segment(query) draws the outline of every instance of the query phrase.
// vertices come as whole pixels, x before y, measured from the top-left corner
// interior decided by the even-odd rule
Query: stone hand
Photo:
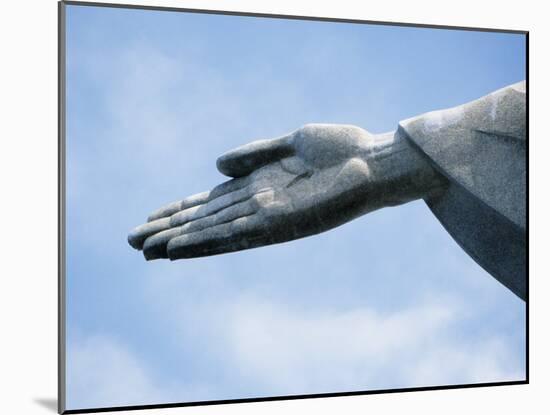
[[[150,215],[147,223],[134,229],[127,239],[135,249],[142,249],[146,259],[169,258],[173,260],[226,253],[288,241],[323,232],[373,210],[421,197],[425,187],[419,183],[430,182],[430,171],[420,168],[422,161],[409,153],[414,152],[406,143],[397,144],[394,133],[375,136],[358,127],[345,125],[310,124],[280,138],[256,141],[222,155],[217,161],[219,171],[232,178],[209,191],[166,205]],[[391,182],[396,190],[405,180],[404,192],[387,193],[387,183]],[[395,158],[396,146],[401,148],[397,153],[405,153]],[[414,186],[409,185],[411,180],[416,182]]]

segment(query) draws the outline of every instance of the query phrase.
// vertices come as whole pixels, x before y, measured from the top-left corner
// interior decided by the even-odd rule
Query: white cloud
[[[102,334],[87,336],[69,344],[67,356],[67,409],[154,404],[199,400],[204,396],[214,396],[212,385],[195,382],[184,383],[177,379],[166,378],[159,380],[154,377],[145,360],[141,358],[127,345],[118,340],[115,336]]]
[[[472,383],[495,382],[524,380],[525,374],[513,354],[502,339],[498,337],[489,337],[469,344],[465,342],[452,345],[447,341],[438,347],[431,347],[426,350],[423,357],[413,366],[414,370],[409,375],[411,383],[418,386],[433,386],[449,384],[450,382],[457,383]]]
[[[166,328],[166,341],[178,341],[182,346],[198,339],[207,345],[202,355],[181,357],[201,360],[213,366],[218,365],[220,373],[232,373],[229,377],[191,379],[183,363],[181,367],[182,378],[154,378],[145,361],[112,336],[101,335],[91,336],[70,344],[68,356],[68,395],[70,408],[127,405],[222,399],[241,397],[334,392],[516,380],[524,378],[520,360],[515,362],[513,353],[505,341],[497,336],[477,339],[457,339],[452,329],[463,314],[458,303],[422,305],[389,313],[380,313],[366,307],[347,311],[320,312],[289,309],[283,304],[275,304],[248,297],[211,306],[203,322],[190,337],[188,327],[194,319],[188,312],[178,314],[177,308],[172,308],[173,315]],[[235,390],[243,391],[241,396],[235,396]]]
[[[472,341],[453,338],[452,328],[462,314],[458,305],[427,304],[384,314],[365,308],[342,312],[307,313],[285,309],[283,305],[268,304],[257,302],[246,302],[236,305],[230,314],[225,314],[227,343],[230,347],[230,360],[250,379],[277,393],[311,393],[448,384],[517,380],[523,377],[519,370],[510,370],[512,354],[501,339],[493,338]]]
[[[113,338],[108,336],[97,335],[69,345],[67,356],[67,387],[68,409],[108,406],[145,404],[155,402],[160,402],[164,393],[153,385],[142,366],[141,362],[126,348]]]

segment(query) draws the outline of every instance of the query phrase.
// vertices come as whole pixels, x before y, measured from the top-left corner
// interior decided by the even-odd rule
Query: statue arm
[[[369,152],[363,158],[370,169],[370,177],[365,184],[370,188],[369,197],[374,189],[378,189],[380,207],[388,207],[403,204],[415,200],[439,194],[447,185],[447,180],[434,167],[430,159],[416,146],[409,140],[401,129],[395,131],[374,136],[374,144]],[[373,199],[367,198],[367,204]]]
[[[217,161],[218,171],[232,178],[208,191],[168,204],[152,213],[145,224],[134,229],[127,238],[131,246],[142,251],[146,259],[168,258],[172,260],[221,254],[285,242],[326,231],[372,211],[422,198],[462,248],[497,279],[524,299],[525,240],[526,144],[525,83],[517,83],[462,106],[426,114],[401,122],[396,131],[377,135],[352,125],[310,124],[279,138],[254,141],[222,155]]]
[[[147,223],[136,228],[130,234],[128,240],[134,248],[143,250],[146,259],[168,258],[177,259],[219,254],[289,241],[326,231],[374,210],[426,197],[445,186],[446,181],[431,165],[428,159],[410,143],[400,131],[374,135],[356,126],[325,124],[310,124],[280,138],[255,141],[222,155],[217,162],[219,171],[233,178],[209,191],[166,205],[150,215]]]

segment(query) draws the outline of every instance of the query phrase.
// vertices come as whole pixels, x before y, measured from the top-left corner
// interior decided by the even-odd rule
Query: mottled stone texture
[[[521,82],[497,91],[475,101],[455,108],[429,113],[400,123],[400,128],[430,160],[438,171],[448,179],[450,184],[448,190],[441,195],[424,197],[429,207],[461,247],[481,266],[520,297],[524,299],[526,294],[526,122],[525,82]]]
[[[374,210],[423,198],[448,231],[473,259],[521,298],[525,298],[525,198],[526,186],[525,145],[525,85],[521,83],[503,89],[471,103],[451,109],[430,113],[402,122],[396,132],[374,135],[358,127],[348,125],[310,124],[279,138],[255,141],[224,154],[216,161],[219,171],[232,178],[208,191],[166,205],[151,214],[146,224],[133,229],[128,238],[130,244],[143,252],[146,259],[168,258],[172,260],[220,254],[293,240],[326,231]]]

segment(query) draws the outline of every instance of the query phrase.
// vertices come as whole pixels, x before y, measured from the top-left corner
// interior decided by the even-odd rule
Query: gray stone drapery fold
[[[525,81],[494,92],[470,103],[449,109],[427,113],[401,122],[399,129],[416,147],[427,156],[435,168],[449,180],[449,186],[443,193],[425,198],[426,203],[438,219],[459,245],[483,268],[522,299],[526,297],[526,271],[527,267],[526,242],[526,102]]]

